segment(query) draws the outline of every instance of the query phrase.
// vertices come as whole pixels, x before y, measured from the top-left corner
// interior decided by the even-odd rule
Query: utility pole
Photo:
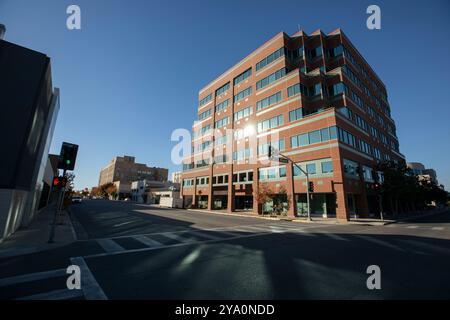
[[[269,146],[268,151],[268,155],[269,159],[273,158],[273,159],[277,160],[282,163],[288,163],[290,162],[302,172],[306,177],[306,184],[307,206],[307,220],[311,222],[310,197],[310,190],[309,175],[307,171],[308,170],[304,170],[291,159],[288,157],[282,154],[277,150],[272,150],[272,146]],[[294,181],[294,174],[293,172],[292,178]],[[295,200],[295,192],[294,194],[294,202]]]

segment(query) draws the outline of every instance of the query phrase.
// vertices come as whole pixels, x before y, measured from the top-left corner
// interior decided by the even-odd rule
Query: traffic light
[[[75,165],[76,157],[77,157],[78,145],[73,144],[65,142],[63,142],[60,154],[59,164],[58,165],[58,169],[67,170],[73,170]]]
[[[311,181],[309,181],[309,183],[308,188],[309,192],[314,192],[314,183]]]
[[[67,184],[67,178],[64,176],[55,176],[53,179],[53,187],[59,187],[64,188]]]

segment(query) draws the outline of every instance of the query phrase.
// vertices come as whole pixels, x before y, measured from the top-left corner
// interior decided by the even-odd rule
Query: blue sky
[[[450,28],[450,1],[325,1],[205,0],[162,1],[116,0],[47,0],[39,1],[17,0],[0,0],[0,22],[7,26],[6,40],[43,52],[52,58],[53,84],[61,89],[61,107],[50,152],[58,153],[63,140],[80,145],[76,168],[76,188],[91,187],[97,184],[99,171],[116,155],[135,155],[137,161],[174,170],[178,168],[171,163],[170,154],[173,144],[169,139],[174,128],[190,128],[196,115],[198,90],[280,31],[293,35],[300,27],[308,33],[320,28],[326,33],[341,27],[387,86],[392,115],[396,122],[401,152],[405,154],[408,161],[418,161],[437,170],[439,180],[450,190],[450,108],[448,96],[450,85],[450,43],[448,35]],[[66,7],[71,4],[80,5],[82,13],[82,31],[69,31],[66,27]],[[374,3],[381,7],[381,30],[367,30],[366,25],[366,7]]]

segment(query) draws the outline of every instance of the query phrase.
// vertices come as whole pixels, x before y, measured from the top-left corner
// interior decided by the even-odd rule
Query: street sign
[[[75,165],[76,157],[77,157],[78,145],[65,142],[63,142],[60,154],[58,166],[58,169],[67,170],[73,170]]]
[[[280,163],[286,164],[289,163],[289,160],[285,158],[281,157],[276,157],[278,158],[274,158],[274,161],[276,161]]]

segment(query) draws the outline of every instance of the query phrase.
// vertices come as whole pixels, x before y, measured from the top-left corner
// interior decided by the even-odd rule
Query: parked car
[[[72,203],[80,203],[82,202],[82,198],[79,196],[73,196],[72,199]]]

